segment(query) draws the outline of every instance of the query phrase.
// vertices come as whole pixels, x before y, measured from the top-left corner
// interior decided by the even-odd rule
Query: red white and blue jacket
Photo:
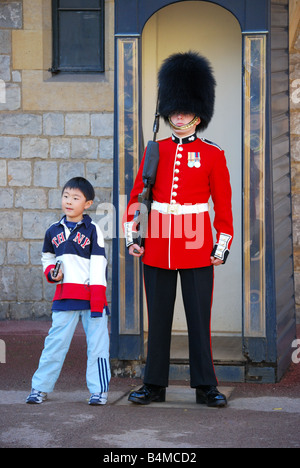
[[[43,270],[48,282],[54,283],[51,278],[50,271],[54,267],[57,260],[62,261],[62,268],[64,276],[62,281],[57,284],[56,290],[53,301],[75,300],[82,301],[83,305],[89,303],[92,316],[102,316],[104,308],[108,314],[106,295],[106,290],[107,282],[106,277],[107,261],[105,255],[104,239],[101,231],[97,224],[96,225],[88,215],[84,215],[83,220],[77,224],[74,230],[70,231],[65,222],[65,216],[58,222],[51,225],[46,233],[44,243],[42,257]]]

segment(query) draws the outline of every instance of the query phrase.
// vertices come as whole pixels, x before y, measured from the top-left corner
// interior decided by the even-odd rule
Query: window
[[[53,73],[62,72],[104,72],[104,0],[53,0],[53,61],[51,70]]]

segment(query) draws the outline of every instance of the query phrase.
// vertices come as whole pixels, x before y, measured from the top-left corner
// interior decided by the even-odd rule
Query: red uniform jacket
[[[160,156],[155,184],[153,188],[153,200],[162,203],[173,205],[185,205],[206,204],[212,198],[215,213],[214,220],[214,227],[217,233],[216,241],[214,245],[209,211],[190,214],[164,214],[152,209],[149,219],[148,234],[145,243],[145,253],[143,257],[143,262],[148,265],[166,269],[198,268],[211,265],[210,257],[213,251],[215,255],[225,261],[231,245],[233,234],[233,221],[232,216],[230,179],[223,150],[213,143],[204,139],[199,139],[195,134],[182,140],[175,136],[159,141],[159,150]],[[142,176],[145,154],[144,154],[123,220],[125,232],[134,227],[133,220],[135,212],[138,208],[138,194],[142,192],[144,186]]]

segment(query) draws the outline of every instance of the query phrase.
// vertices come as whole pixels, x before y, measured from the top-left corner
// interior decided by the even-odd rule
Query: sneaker
[[[47,398],[47,393],[39,391],[33,388],[31,391],[30,395],[27,397],[26,402],[26,403],[31,404],[40,404],[44,402]]]
[[[89,405],[93,405],[95,406],[100,405],[104,405],[107,403],[108,395],[107,393],[95,393],[93,394],[92,394],[89,401]]]

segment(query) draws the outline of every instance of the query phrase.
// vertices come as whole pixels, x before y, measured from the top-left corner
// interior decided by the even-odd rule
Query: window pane
[[[102,0],[60,0],[59,3],[59,8],[85,8],[83,9],[90,8],[99,8],[100,6],[100,1]]]
[[[100,31],[101,17],[100,12],[66,12],[62,11],[59,15],[59,65],[61,69],[66,68],[77,68],[84,67],[87,69],[99,69],[101,62],[101,42]]]

